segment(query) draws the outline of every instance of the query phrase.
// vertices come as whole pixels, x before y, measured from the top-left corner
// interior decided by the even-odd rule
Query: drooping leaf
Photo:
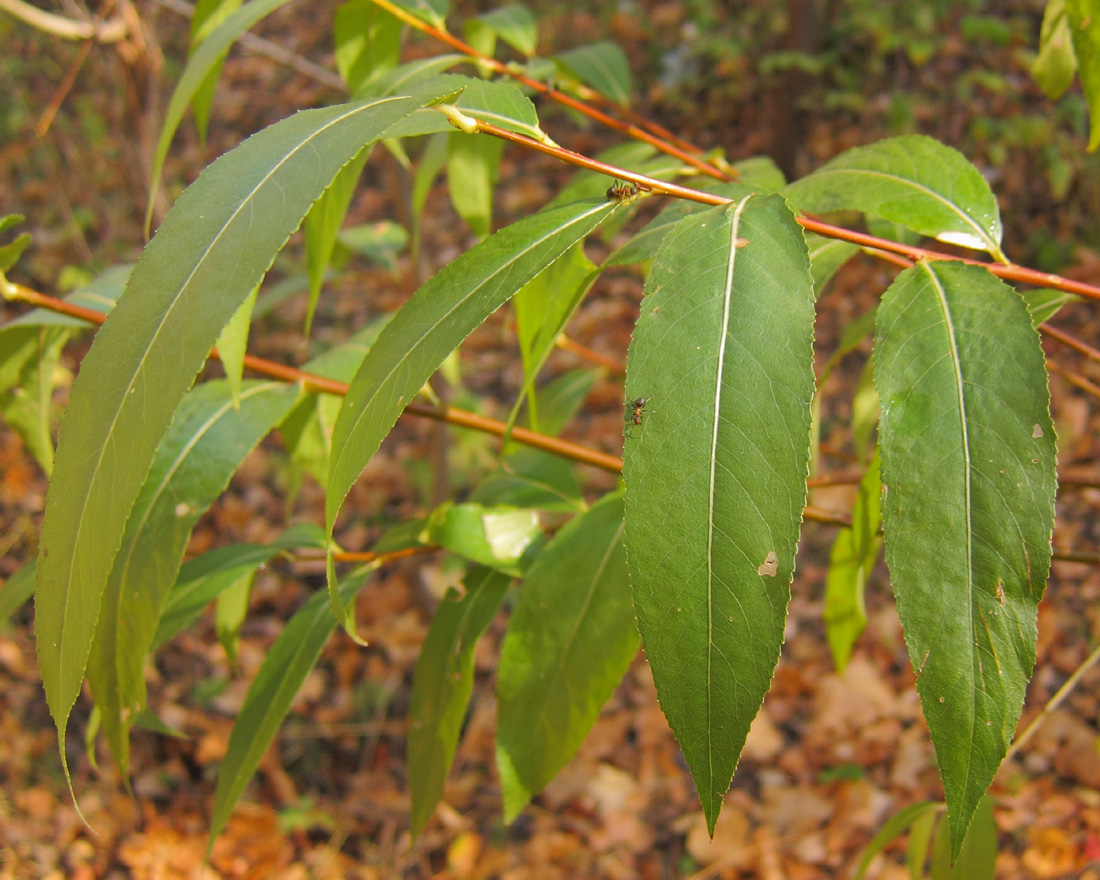
[[[415,838],[423,829],[443,794],[444,782],[453,760],[473,685],[475,645],[500,606],[510,582],[509,576],[488,568],[472,568],[465,578],[465,596],[451,590],[441,603],[432,621],[417,663],[412,686],[407,760],[411,798],[410,818],[411,834]]]
[[[523,4],[513,3],[492,10],[466,22],[466,29],[472,41],[480,39],[481,32],[486,32],[502,40],[524,56],[531,57],[537,52],[537,20]],[[487,52],[483,51],[487,54],[493,54],[490,48]]]
[[[247,296],[222,329],[217,339],[216,347],[224,367],[229,388],[235,406],[239,406],[239,400],[243,379],[243,370],[252,316],[259,290],[258,284]]]
[[[477,236],[483,238],[491,232],[493,199],[504,142],[496,138],[466,134],[456,131],[450,134],[447,154],[448,188],[453,206],[458,214],[470,227]]]
[[[283,721],[299,688],[315,665],[336,624],[328,606],[328,599],[324,591],[313,595],[294,616],[269,651],[245,699],[232,732],[219,774],[211,820],[210,846],[226,824],[236,803]],[[341,601],[350,601],[364,584],[367,574],[360,572],[343,577],[338,588]]]
[[[946,242],[986,251],[998,259],[1004,259],[1000,246],[1003,231],[997,201],[983,175],[957,151],[927,136],[905,135],[846,151],[812,174],[787,186],[783,192],[792,204],[805,211],[858,210]]]
[[[557,55],[553,59],[562,70],[621,106],[628,106],[633,94],[629,63],[621,47],[610,41],[597,41]]]
[[[303,225],[309,282],[309,296],[304,333],[308,336],[319,299],[324,276],[336,245],[338,236],[354,194],[363,169],[369,156],[370,150],[364,149],[337,173],[331,185],[309,211]]]
[[[348,0],[337,8],[333,21],[336,66],[350,93],[357,96],[372,82],[396,67],[400,59],[402,22],[386,10],[369,0]]]
[[[198,0],[195,5],[190,28],[192,54],[206,37],[211,33],[234,12],[241,6],[241,0]],[[196,91],[191,102],[200,141],[205,142],[209,118],[217,83],[224,65],[224,53],[210,68],[201,84]]]
[[[994,821],[991,796],[987,794],[980,801],[959,852],[953,852],[952,840],[945,830],[949,824],[941,822],[938,826],[932,842],[932,855],[929,876],[930,880],[993,880],[996,874],[997,838],[997,829]]]
[[[1089,152],[1094,151],[1100,143],[1100,10],[1094,0],[1065,0],[1065,8],[1082,86],[1088,106],[1090,119]]]
[[[227,381],[206,382],[193,389],[184,399],[159,448],[126,525],[126,531],[104,590],[100,617],[88,662],[88,681],[102,716],[103,730],[123,776],[128,774],[130,720],[146,707],[145,665],[158,627],[163,606],[176,577],[194,525],[224,489],[244,458],[293,406],[301,391],[295,386],[270,381],[246,383],[235,403]]]
[[[240,36],[260,20],[290,0],[253,0],[234,12],[203,39],[190,56],[187,64],[179,79],[164,115],[164,120],[154,154],[145,224],[147,232],[150,225],[159,181],[171,142],[187,109],[211,72],[222,63],[229,48]]]
[[[475,503],[456,504],[447,502],[438,507],[429,515],[425,529],[428,541],[443,547],[468,560],[518,576],[522,573],[522,559],[542,537],[538,516],[535,510],[509,507],[488,507]]]
[[[1056,100],[1068,89],[1077,71],[1077,61],[1065,0],[1048,0],[1044,13],[1040,34],[1039,51],[1031,65],[1031,73],[1042,90],[1052,100]]]
[[[510,822],[574,755],[635,656],[639,642],[632,606],[623,541],[623,494],[614,492],[568,523],[540,553],[520,588],[501,652],[497,689],[498,701],[497,761],[503,790],[505,822]]]
[[[646,399],[644,414],[623,445],[626,486],[626,545],[639,625],[663,709],[686,757],[712,831],[751,722],[770,683],[780,649],[806,487],[814,380],[812,368],[813,291],[802,233],[780,196],[750,196],[738,203],[689,216],[667,235],[655,260],[630,349],[627,377],[628,399]]]
[[[460,256],[422,286],[379,335],[356,374],[335,425],[326,504],[326,522],[330,533],[347,493],[407,403],[412,400],[435,369],[460,342],[521,287],[590,232],[615,211],[616,205],[605,202],[576,204],[538,213],[502,230]]]
[[[898,276],[879,304],[875,351],[875,380],[883,406],[879,431],[884,489],[882,511],[888,564],[921,700],[937,755],[946,794],[953,857],[958,856],[969,821],[1002,760],[1015,731],[1035,657],[1036,609],[1049,571],[1055,488],[1055,443],[1043,355],[1023,301],[1016,292],[978,266],[922,262]]]
[[[311,523],[298,523],[291,526],[272,543],[264,545],[240,543],[214,549],[186,562],[180,569],[178,577],[164,604],[152,645],[152,652],[193,623],[208,604],[240,578],[262,566],[285,549],[299,547],[325,548],[326,540],[323,530]]]
[[[126,292],[97,335],[74,384],[59,445],[43,523],[36,592],[36,626],[40,668],[51,712],[57,723],[62,754],[66,720],[79,691],[104,588],[130,512],[161,439],[182,396],[190,386],[224,324],[259,281],[311,205],[348,160],[395,121],[428,100],[425,96],[345,105],[299,113],[259,133],[216,161],[181,197],[132,272]]]
[[[34,591],[35,560],[31,559],[7,578],[0,592],[0,626],[6,624],[17,610],[30,599]]]
[[[833,545],[826,581],[824,604],[824,621],[833,661],[838,673],[843,673],[851,654],[851,650],[866,624],[865,592],[867,581],[882,549],[882,539],[879,534],[881,519],[880,498],[881,488],[878,450],[863,477],[852,515],[852,527],[839,529]]]

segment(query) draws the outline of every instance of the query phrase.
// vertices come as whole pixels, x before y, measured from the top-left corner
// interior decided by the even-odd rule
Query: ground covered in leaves
[[[713,840],[708,837],[686,767],[660,710],[645,660],[640,654],[577,756],[514,824],[503,826],[494,757],[494,672],[507,616],[503,611],[479,646],[473,703],[442,805],[420,839],[409,841],[405,738],[412,671],[435,605],[457,573],[445,558],[397,563],[377,575],[359,600],[357,624],[368,648],[335,634],[250,788],[204,864],[211,795],[234,718],[268,647],[324,576],[314,561],[278,560],[260,574],[235,664],[216,641],[212,620],[168,643],[150,670],[150,705],[182,738],[135,732],[131,794],[125,790],[103,747],[84,748],[89,705],[80,702],[67,738],[84,825],[68,796],[35,664],[31,605],[0,631],[0,878],[509,878],[754,878],[788,880],[849,876],[868,842],[896,810],[943,795],[884,567],[876,570],[868,594],[869,624],[844,675],[834,671],[822,624],[822,588],[832,529],[805,524],[783,657],[746,747]],[[872,21],[836,38],[836,67],[860,61],[862,73],[814,78],[796,167],[806,171],[843,148],[901,131],[922,131],[960,147],[989,174],[1006,215],[1008,251],[1020,261],[1100,283],[1095,221],[1100,175],[1082,151],[1081,133],[1031,85],[1024,63],[1038,4],[1015,3],[1002,15],[1009,32],[948,16],[925,33],[895,10],[906,45],[887,45]],[[141,8],[148,39],[125,50],[95,48],[79,67],[76,51],[0,17],[0,213],[24,212],[37,240],[13,277],[52,294],[139,251],[149,155],[164,97],[184,53],[184,30],[175,14],[153,4]],[[647,3],[644,15],[595,17],[558,10],[545,21],[544,37],[556,49],[607,33],[627,46],[648,112],[705,146],[722,143],[734,159],[767,150],[768,53],[729,49],[769,33],[757,8],[738,27],[704,4],[692,17],[677,3]],[[1048,718],[996,778],[999,878],[1100,878],[1100,672],[1093,671]],[[368,547],[383,525],[425,512],[442,483],[459,491],[493,462],[494,446],[481,437],[448,435],[430,423],[402,422],[353,492],[343,546]],[[242,52],[228,63],[205,149],[183,130],[165,172],[172,195],[214,155],[294,109],[335,98],[330,89],[256,53]],[[253,454],[193,537],[191,553],[238,540],[268,541],[294,520],[321,521],[320,487],[294,471],[276,436]],[[395,271],[357,267],[325,293],[312,344],[302,342],[303,298],[287,299],[258,320],[253,351],[293,364],[403,301],[416,284],[417,268],[401,257]],[[1023,730],[1088,655],[1100,625],[1100,570],[1056,562],[1039,618],[1038,661],[1021,726]],[[1063,476],[1055,545],[1090,551],[1099,543],[1100,463],[1097,400],[1054,374],[1052,386]],[[8,577],[35,552],[46,487],[44,476],[12,431],[0,427],[0,576]],[[497,316],[462,349],[462,384],[450,394],[500,416],[522,381],[507,316]],[[574,340],[621,363],[640,298],[641,278],[627,271],[603,278],[569,329]],[[871,306],[894,270],[860,257],[822,298],[817,342],[823,363],[848,322]],[[529,212],[550,197],[568,173],[546,160],[508,152],[497,204],[501,221]],[[849,401],[868,348],[864,345],[825,383],[824,472],[850,470]],[[570,437],[617,453],[623,424],[621,378],[610,371],[595,386]],[[270,39],[331,67],[325,11],[306,24],[304,8],[288,7],[257,29]],[[386,156],[377,157],[353,210],[356,222],[401,216],[403,178]],[[471,243],[439,187],[430,204],[423,271],[432,272]],[[612,141],[550,113],[547,125],[557,140],[589,153]],[[1054,321],[1096,346],[1100,325],[1089,306],[1074,306]],[[898,843],[873,862],[868,877],[905,878],[904,851]],[[854,487],[815,489],[816,506],[848,511]],[[1100,371],[1048,342],[1048,355],[1096,383]],[[611,476],[586,472],[593,498],[614,484]],[[550,373],[582,365],[573,354],[558,353]],[[75,371],[86,340],[71,347],[64,363]],[[292,275],[301,254],[292,247],[280,272]],[[934,40],[926,56],[913,50],[922,35]],[[411,52],[436,51],[418,40]]]

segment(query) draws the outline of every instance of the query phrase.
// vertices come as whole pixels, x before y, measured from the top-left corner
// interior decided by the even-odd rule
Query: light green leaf
[[[348,0],[339,6],[335,12],[333,26],[336,66],[350,93],[357,96],[372,82],[396,67],[400,59],[402,22],[386,10],[369,0]]]
[[[247,613],[256,571],[252,570],[242,576],[217,596],[215,602],[215,631],[219,642],[225,651],[231,665],[235,666],[241,631]]]
[[[246,697],[231,735],[216,786],[209,841],[210,846],[229,820],[232,810],[282,723],[298,690],[315,665],[336,624],[328,606],[328,599],[324,591],[313,595],[294,616],[269,651]],[[342,579],[338,588],[341,601],[350,602],[366,580],[366,574],[359,571]]]
[[[1065,0],[1065,10],[1082,85],[1089,110],[1090,130],[1088,150],[1093,152],[1100,143],[1100,9],[1095,0]]]
[[[19,326],[7,325],[0,334],[0,415],[21,437],[26,447],[34,456],[48,476],[52,473],[54,454],[52,428],[54,409],[52,398],[62,351],[71,334],[70,330],[48,326]]]
[[[465,134],[454,130],[449,137],[447,158],[448,188],[452,202],[458,215],[466,222],[478,237],[483,238],[491,232],[493,199],[504,142],[496,138]]]
[[[958,856],[968,824],[1004,756],[1016,728],[1035,657],[1036,609],[1049,571],[1056,482],[1055,445],[1043,353],[1023,302],[1016,292],[978,266],[940,263],[920,263],[899,275],[879,304],[874,360],[882,413],[879,433],[884,488],[882,507],[888,564],[923,707],[937,755],[946,794],[953,856]]]
[[[33,594],[34,588],[35,561],[32,559],[7,578],[0,592],[0,626],[6,624],[15,612],[27,602]]]
[[[309,211],[303,224],[309,282],[309,296],[304,334],[309,335],[325,275],[342,226],[362,172],[371,151],[367,148],[362,151],[338,172],[331,185]]]
[[[554,56],[554,60],[564,72],[575,77],[607,98],[624,107],[629,105],[633,92],[629,63],[621,47],[610,41],[597,41]]]
[[[885,850],[884,849],[924,815],[934,815],[938,806],[935,802],[925,801],[905,807],[889,819],[882,827],[865,849],[856,870],[853,880],[861,880],[874,857]]]
[[[474,329],[527,282],[611,216],[618,206],[606,202],[575,204],[533,215],[492,235],[448,265],[422,287],[383,330],[360,366],[335,424],[326,505],[326,523],[330,535],[345,496],[402,411],[444,359]]]
[[[540,128],[534,105],[514,83],[499,81],[487,81],[455,74],[442,74],[418,84],[416,88],[429,88],[434,91],[451,90],[458,96],[453,103],[465,114],[543,142],[549,141],[546,133]],[[455,130],[450,121],[437,110],[428,108],[399,122],[387,132],[387,137],[410,137]]]
[[[269,545],[235,544],[217,548],[188,561],[180,568],[179,575],[164,604],[151,649],[153,651],[185,629],[199,617],[206,606],[241,577],[265,564],[283,550],[296,547],[324,548],[326,544],[325,534],[318,526],[308,523],[299,523],[290,527],[276,540]]]
[[[931,863],[929,875],[930,880],[993,880],[996,874],[997,832],[992,809],[992,799],[988,794],[981,799],[960,851],[954,853],[948,834],[944,832],[949,823],[940,823],[933,838]]]
[[[500,606],[510,581],[508,576],[491,569],[478,567],[471,570],[465,578],[465,594],[461,596],[454,590],[449,591],[436,612],[424,642],[414,675],[411,698],[407,761],[411,796],[410,825],[413,839],[422,831],[443,794],[445,778],[453,761],[473,685],[474,669],[474,651],[478,638],[482,635]]]
[[[924,868],[926,863],[933,832],[937,824],[941,805],[937,804],[933,809],[929,809],[921,813],[911,825],[906,853],[906,864],[911,880],[924,880],[925,874]]]
[[[126,293],[98,333],[75,382],[62,431],[46,507],[37,577],[36,624],[40,668],[49,705],[58,727],[62,754],[66,719],[80,689],[101,598],[129,514],[160,441],[183,394],[190,387],[224,324],[261,278],[308,209],[347,161],[393,122],[427,100],[405,98],[303,111],[254,136],[210,166],[179,200],[133,270]]]
[[[1049,99],[1056,100],[1068,89],[1077,71],[1077,59],[1074,49],[1069,20],[1066,14],[1065,0],[1048,0],[1044,13],[1040,34],[1039,51],[1031,64],[1031,72],[1037,83]]]
[[[259,290],[257,284],[233,314],[218,336],[216,347],[225,370],[230,392],[235,406],[239,406],[239,399],[242,387],[244,359],[246,354],[251,321]]]
[[[447,31],[445,19],[449,9],[449,0],[390,0],[394,5],[408,12],[412,15],[443,31]]]
[[[824,621],[833,661],[838,673],[844,673],[853,646],[866,625],[865,591],[866,584],[882,548],[882,539],[878,534],[881,521],[880,495],[881,491],[878,449],[862,479],[852,515],[853,527],[839,529],[832,548],[826,582],[824,604]]]
[[[198,0],[195,5],[190,28],[192,54],[206,37],[240,7],[242,0]],[[217,83],[224,65],[224,53],[210,68],[201,84],[195,93],[191,103],[200,140],[205,143],[209,118]]]
[[[151,222],[157,188],[171,142],[187,108],[206,81],[209,74],[223,62],[229,47],[245,32],[260,20],[289,0],[253,0],[236,11],[204,38],[191,54],[164,114],[164,121],[154,154],[145,224],[147,232]]]
[[[748,730],[769,685],[781,646],[809,464],[814,298],[803,236],[782,197],[750,196],[736,204],[691,215],[667,235],[654,263],[629,353],[626,397],[648,401],[641,423],[625,441],[626,545],[639,626],[664,712],[683,749],[712,832]]]
[[[586,512],[570,521],[540,553],[521,586],[501,652],[497,689],[498,701],[497,761],[503,790],[505,822],[510,822],[574,755],[635,656],[639,642],[634,620],[623,542],[623,498],[619,492],[604,497]]]
[[[787,186],[783,192],[791,203],[803,211],[857,210],[898,224],[948,243],[986,251],[1003,261],[1000,245],[1003,231],[996,199],[983,176],[961,153],[926,136],[905,135],[846,151],[812,174]]]
[[[161,444],[134,507],[102,597],[102,608],[88,662],[88,681],[102,716],[103,729],[122,774],[128,775],[130,721],[146,707],[145,665],[154,641],[164,603],[174,582],[194,525],[227,486],[233,473],[258,442],[288,413],[301,392],[297,387],[275,382],[249,382],[243,388],[236,406],[226,380],[197,385],[184,399]]]
[[[471,39],[477,39],[480,32],[485,31],[497,36],[525,57],[532,57],[537,51],[537,21],[529,10],[521,4],[513,3],[490,11],[466,22],[467,33],[471,35]]]
[[[542,538],[538,516],[534,510],[508,507],[488,507],[475,503],[455,504],[447,501],[429,514],[425,530],[427,540],[469,560],[516,575],[522,574],[520,562],[531,546]]]

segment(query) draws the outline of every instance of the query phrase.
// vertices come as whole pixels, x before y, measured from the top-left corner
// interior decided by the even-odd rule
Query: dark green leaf
[[[628,398],[647,401],[623,447],[626,485],[626,543],[639,625],[664,712],[684,751],[712,831],[751,722],[770,683],[780,649],[806,486],[814,380],[812,368],[813,290],[802,232],[780,196],[751,196],[736,204],[689,216],[668,234],[655,261],[630,349],[627,378]]]
[[[576,753],[602,708],[621,680],[636,653],[639,641],[634,619],[623,542],[623,494],[614,492],[568,523],[540,553],[522,584],[502,648],[497,686],[498,710],[497,760],[504,797],[506,822],[510,822]]]
[[[1049,571],[1056,482],[1054,437],[1043,354],[1020,295],[978,266],[935,262],[918,264],[899,275],[881,300],[875,346],[875,379],[882,404],[880,440],[884,489],[882,506],[887,560],[924,711],[935,747],[946,792],[953,855],[958,856],[967,826],[1013,738],[1035,657],[1036,609]]]
[[[422,648],[413,679],[408,740],[408,769],[411,798],[410,822],[413,839],[421,832],[443,795],[444,781],[452,763],[473,685],[475,648],[477,640],[488,626],[500,605],[510,582],[509,576],[487,568],[473,568],[465,578],[465,596],[452,589],[441,603],[433,619]]]

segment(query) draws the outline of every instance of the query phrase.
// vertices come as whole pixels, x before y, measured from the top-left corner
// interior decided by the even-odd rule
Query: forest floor
[[[134,731],[131,792],[126,791],[104,747],[83,747],[90,703],[80,701],[67,737],[83,824],[67,791],[36,666],[30,603],[0,630],[0,878],[180,880],[184,878],[455,878],[589,878],[814,880],[850,876],[871,838],[897,810],[943,794],[884,565],[877,567],[867,591],[868,625],[844,674],[834,670],[824,632],[822,593],[833,528],[807,522],[801,541],[783,657],[745,748],[713,839],[709,839],[689,774],[658,704],[648,667],[640,653],[576,757],[512,825],[503,825],[494,754],[494,672],[507,617],[502,611],[478,646],[472,705],[442,804],[420,838],[410,842],[405,743],[412,672],[436,602],[455,574],[445,559],[396,563],[378,573],[359,599],[356,623],[369,648],[337,632],[205,865],[212,792],[232,724],[255,672],[285,622],[324,578],[311,562],[275,562],[258,577],[235,666],[217,641],[212,617],[165,646],[149,673],[151,708],[184,738]],[[879,31],[852,29],[833,63],[874,55],[847,80],[816,76],[794,161],[802,173],[848,147],[902,131],[921,131],[957,146],[986,171],[1003,205],[1009,254],[1021,262],[1100,283],[1100,167],[1084,154],[1081,126],[1037,92],[1023,60],[1038,31],[1034,4],[1016,3],[1003,16],[1009,34],[956,17],[937,23],[928,56],[881,46]],[[55,295],[139,251],[151,148],[187,34],[176,15],[152,4],[141,9],[149,35],[144,46],[93,48],[81,66],[73,49],[0,17],[0,213],[23,212],[37,240],[12,277]],[[1000,878],[1100,878],[1100,670],[1092,670],[999,773],[993,789]],[[650,2],[636,19],[556,11],[544,21],[544,40],[559,50],[578,34],[612,37],[626,47],[637,75],[659,67],[666,75],[642,80],[645,112],[702,146],[725,145],[732,160],[768,150],[766,125],[776,93],[752,54],[691,55],[710,25],[741,33],[725,19],[693,27],[682,4]],[[368,546],[381,524],[424,513],[441,479],[461,488],[494,453],[487,440],[449,435],[432,424],[403,421],[374,460],[352,499],[358,521],[341,535],[343,546]],[[185,124],[164,173],[173,197],[214,156],[294,109],[336,99],[333,90],[253,52],[237,51],[226,66],[205,148]],[[322,521],[323,495],[308,476],[299,487],[276,436],[251,455],[227,492],[195,530],[190,553],[238,540],[269,541],[291,521]],[[1100,570],[1058,561],[1040,609],[1037,663],[1020,727],[1022,731],[1092,651],[1100,626]],[[1062,473],[1079,479],[1059,495],[1055,545],[1089,550],[1100,544],[1100,437],[1097,401],[1054,374],[1051,382]],[[35,553],[47,480],[14,432],[0,425],[0,576],[8,577]],[[313,344],[329,344],[371,317],[397,307],[416,286],[416,269],[402,256],[395,271],[353,267],[322,298]],[[636,271],[603,278],[569,327],[571,339],[622,362],[643,284]],[[506,412],[521,379],[507,321],[498,314],[462,348],[463,389]],[[816,344],[823,363],[847,323],[873,306],[895,269],[862,256],[847,266],[822,296]],[[570,173],[549,160],[508,152],[502,169],[497,224],[531,211],[554,194]],[[825,471],[850,469],[849,401],[870,347],[865,343],[826,382]],[[570,437],[615,454],[622,447],[622,377],[608,373],[594,387]],[[301,338],[304,297],[279,303],[252,328],[254,353],[294,364],[312,354]],[[261,24],[258,33],[332,68],[327,11],[307,26],[293,5]],[[400,215],[402,177],[380,150],[351,212],[356,223]],[[439,185],[424,216],[429,273],[472,243]],[[545,123],[557,141],[588,154],[615,141],[550,112]],[[1088,342],[1100,345],[1100,322],[1086,305],[1075,305],[1054,320]],[[903,837],[872,862],[868,878],[907,878]],[[854,488],[815,489],[819,507],[850,510]],[[1095,383],[1100,371],[1048,342],[1048,354]],[[443,470],[428,467],[445,443],[465,453]],[[582,364],[560,351],[548,365],[550,374]],[[591,497],[614,485],[611,476],[589,473]],[[71,345],[64,364],[74,371],[88,342]],[[68,70],[77,71],[71,91],[59,87]]]

